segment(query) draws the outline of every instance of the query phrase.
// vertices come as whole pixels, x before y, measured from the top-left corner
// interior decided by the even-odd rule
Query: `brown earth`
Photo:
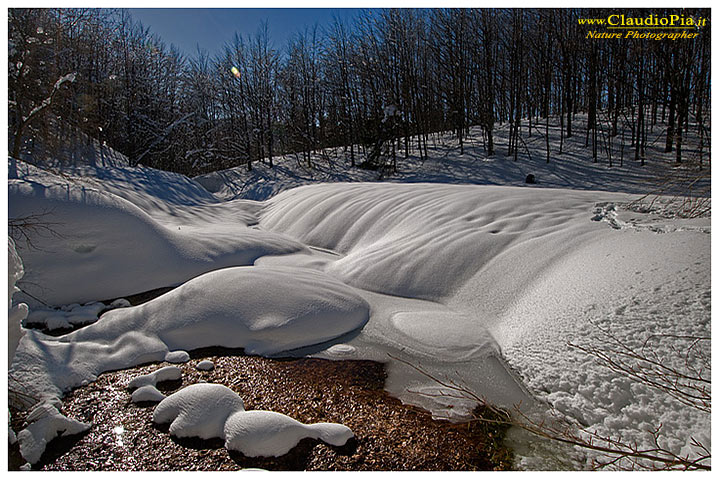
[[[477,422],[458,424],[432,419],[429,413],[401,403],[383,390],[385,375],[383,364],[369,361],[332,361],[317,359],[270,359],[214,349],[193,352],[191,361],[180,366],[183,371],[182,381],[160,384],[159,388],[167,395],[185,386],[200,382],[222,383],[235,391],[244,399],[246,409],[262,409],[280,412],[304,422],[341,422],[352,429],[356,437],[342,447],[333,447],[314,440],[305,440],[284,456],[275,458],[249,458],[225,449],[221,440],[177,440],[167,433],[167,427],[152,424],[153,405],[134,405],[126,387],[133,377],[155,371],[162,364],[153,364],[101,375],[96,382],[72,392],[64,398],[62,412],[69,417],[92,423],[91,431],[73,438],[53,440],[35,469],[48,470],[141,470],[145,471],[218,470],[235,470],[252,467],[276,470],[502,470],[510,468],[511,454],[502,444],[505,429],[497,424]],[[206,373],[198,370],[194,366],[203,358],[215,362],[215,369]],[[13,411],[13,427],[17,432],[23,427],[24,413]],[[10,470],[19,468],[16,445],[10,452]],[[486,418],[492,412],[481,412]]]

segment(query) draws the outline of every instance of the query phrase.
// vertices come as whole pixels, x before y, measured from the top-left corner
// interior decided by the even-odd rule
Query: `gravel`
[[[344,424],[353,430],[355,437],[342,447],[333,447],[314,440],[305,439],[286,455],[276,458],[250,458],[225,450],[222,440],[176,439],[167,434],[167,427],[157,427],[152,422],[153,404],[133,404],[127,385],[135,376],[150,373],[166,363],[146,365],[126,370],[103,374],[93,383],[70,393],[63,400],[62,412],[71,418],[92,423],[92,428],[84,435],[53,441],[40,461],[32,469],[49,470],[181,471],[190,470],[217,471],[259,468],[270,470],[501,470],[510,468],[511,454],[502,444],[505,429],[496,424],[479,422],[457,424],[432,419],[429,413],[401,403],[383,390],[385,372],[382,364],[368,361],[333,361],[317,359],[273,359],[242,355],[242,351],[206,350],[192,352],[190,362],[178,366],[183,370],[182,380],[157,384],[166,396],[187,385],[202,382],[222,383],[243,397],[246,409],[262,409],[280,412],[306,423],[333,422]],[[10,448],[9,468],[16,471],[21,464],[15,446]],[[16,431],[23,427],[25,414],[13,411],[13,426]],[[213,361],[215,368],[209,371],[197,370],[197,364],[204,360]]]

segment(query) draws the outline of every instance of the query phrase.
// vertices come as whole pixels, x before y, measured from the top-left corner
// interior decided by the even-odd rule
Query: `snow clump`
[[[165,355],[165,361],[171,363],[185,363],[191,359],[187,351],[182,350],[173,351],[169,352]]]
[[[45,402],[33,409],[28,417],[28,421],[34,422],[17,435],[20,446],[20,453],[25,460],[32,464],[39,461],[48,443],[53,439],[59,436],[68,436],[78,434],[87,431],[92,425],[68,418],[61,414],[55,405]]]
[[[223,438],[223,431],[227,418],[232,414],[238,411],[244,410],[244,403],[239,395],[224,385],[200,383],[188,386],[169,396],[158,405],[153,414],[153,422],[157,424],[171,423],[169,430],[170,434],[180,438],[197,437],[202,439]]]
[[[131,400],[133,403],[152,402],[160,402],[167,397],[161,392],[153,385],[144,385],[133,392],[131,396]]]
[[[159,382],[180,380],[182,377],[182,371],[177,366],[167,366],[159,369],[152,373],[138,376],[132,379],[128,386],[129,389],[139,388],[145,386],[156,386]]]
[[[267,456],[280,456],[286,454],[304,438],[318,439],[335,446],[341,446],[354,436],[353,432],[345,425],[334,423],[325,423],[305,424],[283,414],[270,411],[255,410],[236,412],[227,419],[224,431],[225,445],[228,450],[238,451],[249,457]]]
[[[204,360],[200,362],[199,362],[196,367],[199,370],[206,371],[213,370],[214,368],[214,364],[212,361],[208,360]]]
[[[21,328],[21,322],[28,316],[28,306],[23,303],[17,305],[13,305],[12,297],[14,293],[20,291],[15,284],[24,276],[24,270],[22,260],[16,251],[12,238],[8,237],[8,301],[9,305],[8,316],[8,364],[12,363],[12,360],[20,340],[24,333]]]
[[[332,445],[341,446],[354,436],[351,430],[344,425],[333,423],[305,424],[280,413],[260,410],[245,411],[243,401],[239,395],[223,385],[202,383],[189,386],[165,398],[156,408],[153,415],[153,422],[160,424],[171,423],[169,433],[180,438],[197,437],[204,439],[220,438],[225,440],[225,447],[229,450],[239,451],[247,456],[281,456],[291,450],[301,440],[305,438],[319,439]]]

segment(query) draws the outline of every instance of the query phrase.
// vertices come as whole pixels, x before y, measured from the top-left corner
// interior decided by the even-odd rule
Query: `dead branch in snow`
[[[55,228],[60,223],[48,221],[47,217],[52,215],[53,211],[46,211],[39,213],[35,213],[20,217],[8,218],[8,233],[13,239],[18,247],[21,242],[29,249],[34,250],[40,250],[34,242],[35,236],[51,236],[57,238],[62,238]]]
[[[414,392],[429,397],[469,400],[478,404],[482,409],[476,408],[469,421],[491,422],[519,428],[538,437],[602,454],[601,458],[591,460],[592,469],[599,469],[611,467],[623,470],[710,470],[711,453],[708,447],[694,438],[690,438],[695,455],[679,455],[661,445],[660,438],[661,424],[649,433],[652,438],[651,446],[640,446],[636,442],[601,433],[586,426],[551,407],[542,415],[528,414],[517,404],[510,411],[490,404],[486,399],[469,388],[464,383],[447,378],[440,378],[419,366],[389,354],[391,358],[405,364],[446,390],[436,393]],[[667,393],[674,393],[673,398],[688,396],[684,404],[702,411],[709,411],[709,384],[706,391],[702,387],[690,388],[680,380],[691,375],[682,375],[678,380],[678,384],[674,389],[667,385],[661,387],[672,375],[673,369],[669,367],[656,370],[637,370],[626,366],[622,368],[624,360],[614,359],[612,366],[619,372],[633,378],[647,376],[646,383]],[[600,354],[599,350],[586,347],[583,351]],[[703,397],[707,393],[707,405],[695,397]],[[655,362],[650,357],[647,362],[651,365]],[[622,358],[637,358],[626,355]],[[701,383],[706,383],[703,375]],[[709,368],[706,375],[709,380]],[[609,357],[604,354],[601,359]]]

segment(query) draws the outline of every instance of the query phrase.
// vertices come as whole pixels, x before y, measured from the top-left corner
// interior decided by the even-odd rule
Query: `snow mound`
[[[133,392],[131,396],[131,400],[133,403],[156,402],[160,402],[167,397],[161,392],[153,385],[144,385]]]
[[[55,406],[45,403],[43,403],[33,410],[28,418],[32,419],[32,423],[25,429],[20,432],[17,437],[20,447],[20,452],[23,458],[32,464],[39,461],[48,443],[53,439],[59,436],[66,436],[78,434],[88,430],[90,428],[90,424],[83,423],[66,417],[59,412]]]
[[[167,353],[164,360],[170,363],[185,363],[189,361],[190,357],[187,351],[181,350],[173,351]]]
[[[238,451],[249,457],[265,456],[264,457],[285,455],[304,438],[319,439],[326,443],[337,446],[342,446],[355,434],[346,426],[335,423],[325,423],[305,424],[283,414],[270,411],[253,410],[236,412],[227,419],[224,430],[225,445],[228,450]]]
[[[156,408],[153,414],[153,422],[157,424],[170,424],[169,433],[177,437],[197,437],[203,439],[224,438],[224,430],[227,419],[235,412],[244,410],[244,403],[239,395],[224,385],[203,383],[188,386],[164,399]]]
[[[165,366],[149,374],[138,376],[132,379],[128,385],[128,389],[139,388],[146,386],[156,386],[159,382],[180,380],[182,377],[182,373],[181,369],[175,366]]]
[[[15,245],[12,239],[8,236],[8,301],[9,305],[8,316],[8,364],[12,363],[12,360],[20,340],[24,334],[21,329],[21,322],[28,316],[28,306],[23,303],[13,305],[12,297],[19,290],[15,284],[24,276],[24,269],[22,261],[20,257],[16,252]]]
[[[213,362],[209,360],[204,360],[200,362],[196,365],[196,369],[203,371],[208,371],[212,370],[216,367],[215,366]]]
[[[362,327],[369,319],[369,305],[353,289],[319,271],[280,267],[233,267],[204,274],[161,296],[142,305],[109,311],[96,323],[61,337],[53,338],[34,332],[21,344],[22,358],[14,363],[12,369],[16,378],[36,378],[31,388],[53,390],[57,394],[95,379],[102,372],[121,369],[147,362],[164,360],[169,351],[213,347],[244,348],[246,353],[268,355],[327,341]],[[37,378],[42,370],[44,380]]]
[[[513,187],[421,184],[372,184],[359,183],[312,185],[285,191],[268,201],[260,223],[263,228],[284,233],[309,245],[339,252],[346,255],[328,267],[327,271],[354,286],[392,295],[433,300],[444,300],[475,274],[497,260],[501,255],[522,243],[577,226],[572,219],[579,219],[582,224],[591,224],[586,216],[596,196],[584,192],[558,191]]]
[[[305,438],[319,439],[332,445],[340,446],[345,444],[353,435],[352,431],[344,425],[332,423],[305,424],[283,414],[269,411],[245,411],[243,401],[239,395],[223,385],[217,384],[196,384],[187,387],[162,400],[153,413],[153,422],[159,424],[170,424],[169,433],[177,437],[220,438],[225,440],[225,445],[228,450],[239,451],[247,456],[281,456],[288,452],[301,440]]]
[[[178,219],[169,215],[167,203],[157,199],[153,210],[151,196],[146,191],[152,182],[147,180],[136,185],[119,183],[115,193],[89,179],[55,175],[27,165],[17,179],[10,179],[8,186],[9,219],[30,219],[38,225],[32,233],[32,248],[18,244],[18,250],[24,259],[26,291],[50,305],[58,305],[114,298],[178,284],[208,271],[227,266],[250,265],[260,256],[302,251],[305,247],[284,237],[247,227],[255,216],[256,206],[240,202],[206,206],[213,211],[200,210],[192,217],[202,219],[190,224],[185,216]],[[144,193],[117,195],[121,184],[129,192],[139,191]],[[207,219],[224,219],[210,228]],[[67,281],[68,266],[72,266],[72,281]],[[145,206],[148,210],[141,209],[135,202]]]

